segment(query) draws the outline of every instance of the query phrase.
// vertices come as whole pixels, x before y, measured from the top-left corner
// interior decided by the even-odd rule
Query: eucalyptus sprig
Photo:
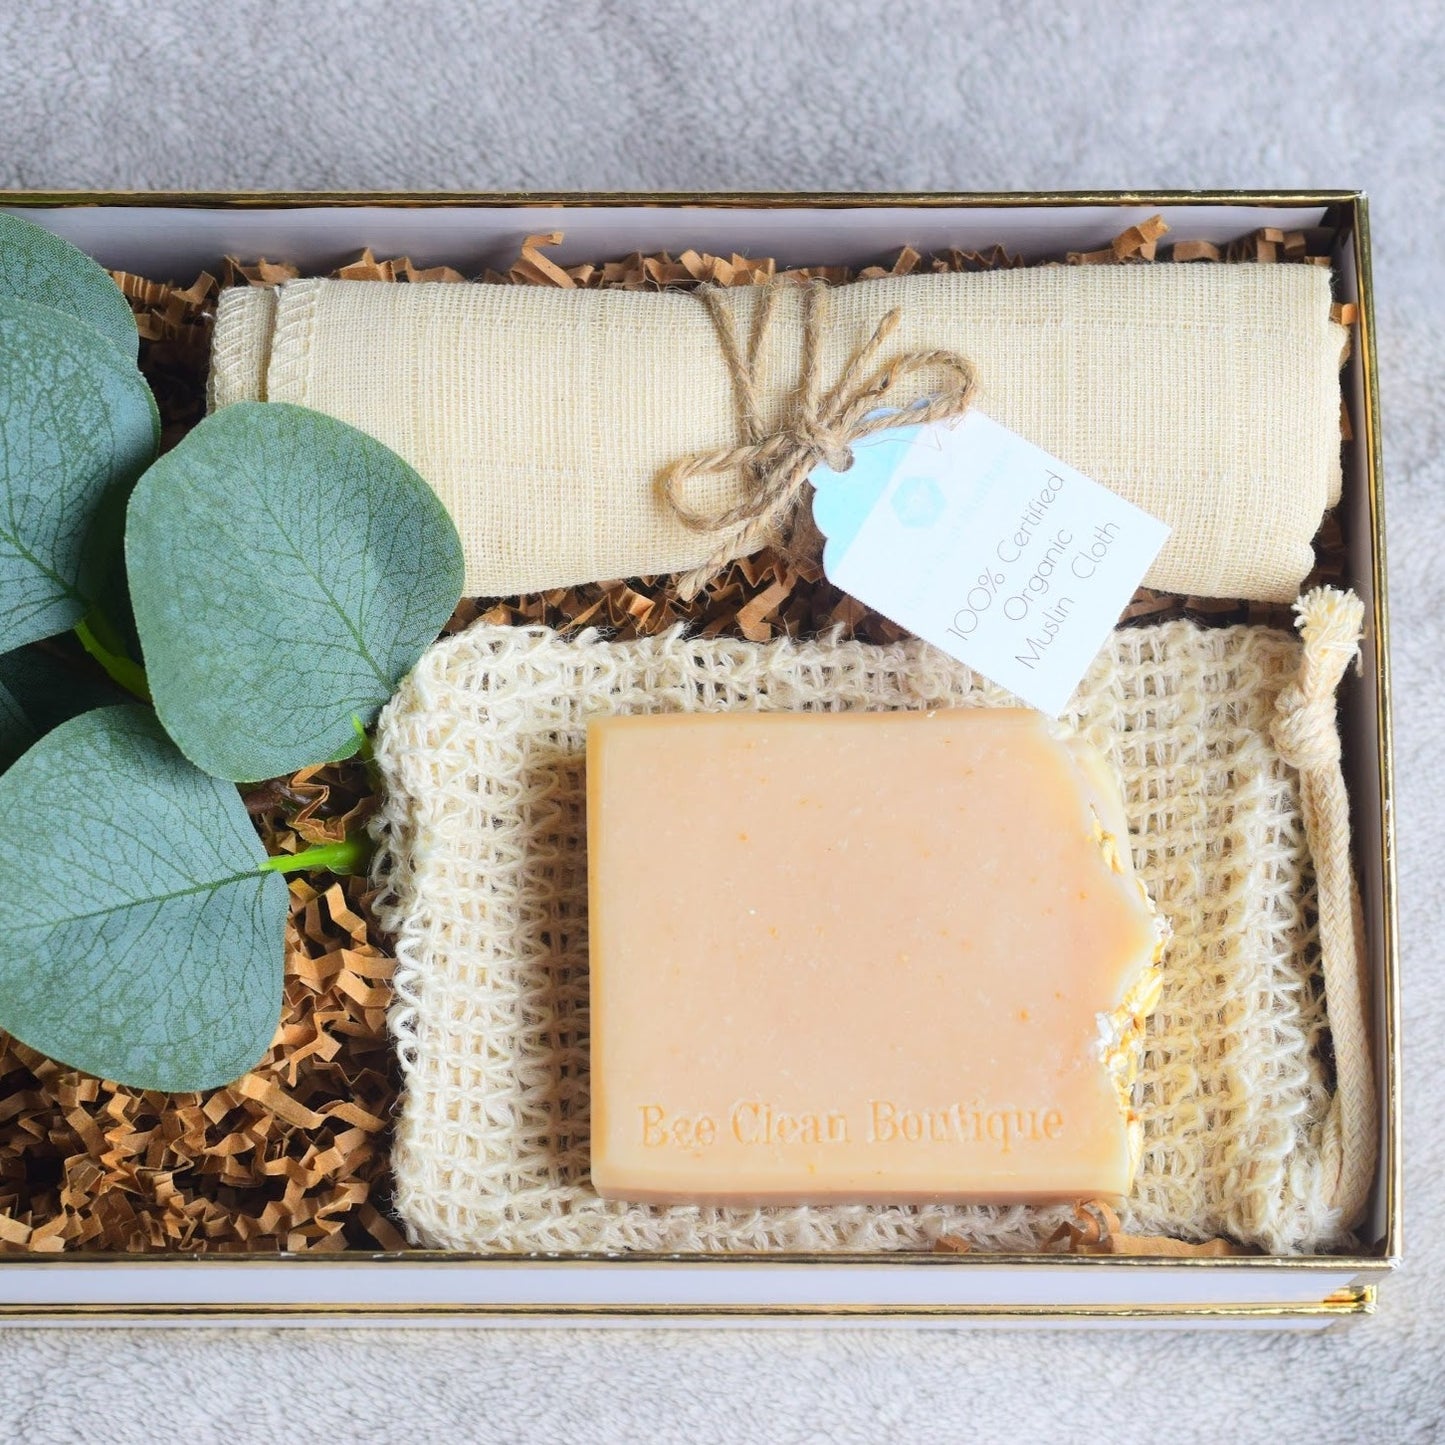
[[[253,1065],[271,1044],[280,1010],[287,871],[365,869],[364,838],[267,859],[234,786],[356,754],[377,714],[454,609],[464,581],[460,539],[435,494],[403,460],[363,432],[301,407],[249,403],[219,410],[158,460],[159,412],[136,364],[138,340],[128,304],[105,272],[81,252],[32,224],[0,214],[0,770],[0,1027],[57,1060],[135,1087],[187,1091],[229,1082]],[[71,688],[33,644],[69,630],[133,702],[106,706],[105,683]],[[117,596],[133,608],[134,624],[113,610]]]

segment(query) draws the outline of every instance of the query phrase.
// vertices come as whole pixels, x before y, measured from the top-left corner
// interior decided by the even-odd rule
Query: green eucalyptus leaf
[[[30,749],[0,780],[0,1024],[26,1044],[68,1065],[136,1087],[172,1091],[208,1088],[231,1081],[255,1064],[272,1041],[280,1012],[287,889],[279,874],[260,871],[266,857],[237,792],[187,764],[147,708],[123,706],[98,710],[64,723]]]
[[[127,521],[126,552],[133,604],[151,692],[163,723],[186,756],[209,773],[236,781],[260,780],[356,752],[360,739],[354,719],[369,724],[445,623],[461,594],[464,561],[455,528],[435,494],[409,466],[381,443],[340,421],[291,405],[238,403],[209,416],[148,471],[134,492]]]
[[[0,652],[70,629],[90,607],[116,560],[121,528],[120,502],[155,454],[159,438],[154,401],[141,374],[109,343],[83,323],[46,308],[0,296]]]
[[[12,693],[0,681],[0,773],[36,741],[37,731]]]
[[[79,249],[44,228],[14,215],[0,212],[0,294],[57,310],[80,320],[107,338],[133,363],[138,355],[139,335],[130,305],[105,269]]]

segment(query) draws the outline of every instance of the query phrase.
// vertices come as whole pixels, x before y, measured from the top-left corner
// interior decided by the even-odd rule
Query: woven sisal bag
[[[659,495],[658,477],[680,458],[739,444],[738,396],[710,312],[693,293],[304,279],[270,290],[234,289],[221,294],[214,339],[210,404],[260,399],[309,405],[367,430],[404,456],[435,488],[457,522],[466,554],[469,595],[506,595],[619,577],[688,571],[713,555],[718,538],[688,529]],[[1304,265],[1161,265],[1039,268],[865,280],[833,291],[818,361],[824,391],[887,312],[898,307],[901,320],[878,360],[944,347],[975,363],[982,411],[1168,522],[1175,530],[1145,581],[1175,593],[1289,602],[1312,565],[1311,540],[1340,487],[1339,374],[1347,331],[1332,320],[1329,270]],[[804,333],[802,288],[784,285],[753,368],[762,431],[779,428],[794,400]],[[739,501],[744,486],[736,470],[691,485],[688,506],[709,513]],[[765,287],[713,291],[713,303],[747,337]],[[930,389],[926,371],[890,391],[888,405],[904,405]]]
[[[396,940],[398,967],[392,1025],[405,1081],[393,1157],[397,1207],[413,1240],[440,1248],[515,1251],[809,1251],[926,1248],[946,1234],[984,1248],[1036,1248],[1072,1215],[1068,1208],[842,1206],[750,1209],[645,1206],[601,1201],[589,1187],[584,746],[587,717],[617,711],[920,708],[1006,704],[1012,699],[925,644],[651,639],[621,643],[481,624],[432,648],[383,714],[375,750],[385,781],[379,915]],[[1279,1253],[1338,1244],[1362,1208],[1374,1167],[1374,1110],[1344,818],[1330,817],[1326,800],[1341,797],[1333,690],[1358,638],[1358,611],[1331,606],[1304,616],[1306,643],[1265,627],[1205,630],[1180,621],[1116,633],[1078,691],[1067,720],[1112,759],[1123,781],[1138,870],[1175,933],[1138,1087],[1145,1153],[1122,1223],[1129,1232],[1202,1239],[1221,1234]],[[1334,1089],[1320,1055],[1328,992],[1338,1084]],[[1330,884],[1317,895],[1306,824]],[[638,877],[646,882],[647,842],[638,839]]]

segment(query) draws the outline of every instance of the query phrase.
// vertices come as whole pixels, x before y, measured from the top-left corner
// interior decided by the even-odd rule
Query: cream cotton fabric
[[[393,1156],[397,1208],[414,1242],[453,1250],[925,1250],[946,1233],[988,1249],[1037,1247],[1071,1212],[1062,1208],[842,1206],[754,1209],[645,1206],[599,1200],[589,1186],[584,750],[586,718],[609,712],[744,709],[878,709],[1011,704],[1012,698],[926,644],[656,639],[611,644],[590,633],[567,641],[545,630],[480,625],[432,647],[382,716],[375,750],[384,778],[378,915],[397,941],[396,1003],[391,1020],[405,1081]],[[1339,1125],[1317,1046],[1327,1022],[1319,969],[1314,884],[1301,819],[1298,777],[1270,740],[1277,696],[1296,675],[1302,647],[1290,634],[1255,626],[1210,630],[1177,622],[1115,632],[1064,718],[1111,759],[1123,782],[1137,869],[1175,935],[1165,958],[1163,997],[1149,1027],[1139,1093],[1145,1148],[1123,1228],[1195,1238],[1225,1234],[1275,1253],[1328,1247],[1346,1233],[1331,1197],[1330,1131]],[[647,848],[638,841],[639,886],[646,886]]]
[[[672,461],[741,442],[731,380],[706,309],[689,293],[311,279],[223,294],[215,334],[211,404],[257,399],[308,405],[359,426],[397,450],[433,485],[456,520],[464,544],[469,594],[504,595],[625,576],[682,571],[704,562],[718,540],[686,529],[661,500],[655,481]],[[1175,529],[1145,581],[1171,593],[1291,601],[1312,564],[1311,540],[1340,487],[1339,369],[1347,332],[1331,319],[1329,270],[1300,264],[1167,264],[1036,268],[867,280],[834,290],[821,363],[825,386],[888,310],[899,306],[903,319],[880,359],[917,349],[953,348],[979,366],[981,410],[1169,523]],[[782,421],[797,376],[802,336],[801,291],[787,287],[758,361],[765,422]],[[694,483],[690,506],[726,505],[742,495],[736,475]],[[759,292],[739,287],[721,293],[746,336]],[[907,402],[926,390],[928,377],[902,384],[889,402]]]
[[[276,318],[278,294],[273,289],[229,288],[221,292],[218,299],[207,391],[208,410],[212,411],[234,402],[267,400],[266,379]]]

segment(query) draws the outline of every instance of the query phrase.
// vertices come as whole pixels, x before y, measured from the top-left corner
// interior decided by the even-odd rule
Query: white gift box
[[[356,1250],[333,1255],[0,1254],[0,1319],[35,1322],[318,1321],[620,1322],[995,1325],[1082,1323],[1325,1327],[1372,1311],[1377,1283],[1398,1261],[1401,1245],[1401,1114],[1389,683],[1381,469],[1367,206],[1358,192],[1325,193],[683,196],[2,194],[0,204],[54,230],[111,268],[183,281],[231,256],[271,258],[323,273],[363,250],[476,273],[509,265],[527,236],[552,229],[566,234],[553,256],[561,265],[667,250],[774,256],[783,264],[868,264],[908,244],[921,251],[1006,247],[1029,258],[1098,249],[1130,226],[1161,213],[1175,237],[1225,243],[1264,227],[1332,229],[1338,296],[1357,304],[1359,320],[1342,387],[1350,419],[1341,518],[1349,556],[1345,580],[1366,602],[1363,671],[1341,692],[1341,716],[1371,977],[1380,1107],[1379,1176],[1361,1235],[1369,1247],[1352,1256],[1184,1258],[966,1254],[680,1257],[505,1256]]]

